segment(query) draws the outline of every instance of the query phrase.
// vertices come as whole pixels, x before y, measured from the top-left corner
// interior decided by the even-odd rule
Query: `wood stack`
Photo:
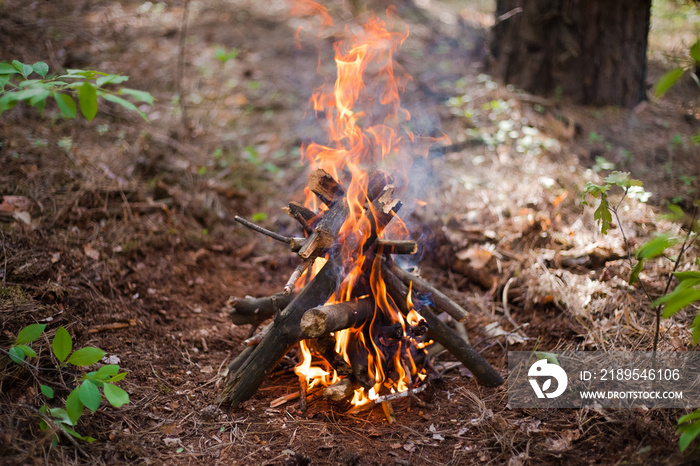
[[[360,326],[371,320],[388,346],[406,337],[400,325],[398,329],[390,322],[381,322],[375,314],[375,302],[369,282],[370,273],[381,274],[389,295],[405,316],[409,311],[406,299],[410,288],[415,309],[424,320],[405,331],[414,340],[431,339],[447,349],[472,372],[480,383],[492,387],[500,385],[504,380],[468,343],[437,317],[437,313],[444,312],[461,322],[468,316],[466,311],[425,281],[406,272],[393,262],[392,254],[414,254],[417,249],[416,242],[380,239],[380,235],[401,207],[401,202],[394,197],[393,177],[382,171],[376,171],[370,175],[366,188],[366,202],[362,210],[363,220],[370,230],[362,239],[348,233],[339,241],[340,232],[350,209],[344,188],[324,170],[317,170],[310,175],[308,187],[328,208],[319,214],[291,201],[286,211],[298,221],[306,234],[304,238],[286,237],[262,228],[239,217],[235,220],[254,230],[290,245],[290,249],[302,258],[302,264],[295,269],[283,292],[264,298],[232,298],[229,302],[231,319],[237,324],[253,323],[253,330],[264,320],[275,317],[259,334],[247,340],[248,345],[229,366],[229,378],[218,402],[237,408],[254,394],[265,378],[292,347],[300,341],[313,339],[312,346],[340,375],[349,376],[336,393],[353,392],[348,386],[361,385],[368,389],[374,384],[368,374],[368,351],[358,345],[348,349],[351,365],[335,352],[333,333],[343,329]],[[366,257],[358,282],[353,290],[354,298],[340,303],[326,304],[349,272],[349,268],[361,254]],[[306,268],[320,256],[327,256],[327,262],[298,293],[294,293],[294,285]],[[375,262],[382,268],[370,270]]]

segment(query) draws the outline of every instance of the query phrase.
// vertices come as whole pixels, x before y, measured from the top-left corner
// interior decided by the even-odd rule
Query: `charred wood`
[[[323,203],[329,206],[344,197],[345,192],[341,185],[328,173],[325,170],[317,169],[309,175],[308,183],[307,186]]]
[[[335,351],[336,340],[331,336],[325,336],[316,340],[316,348],[318,352],[329,364],[336,372],[338,375],[345,376],[352,374],[352,368],[344,359],[340,354]]]
[[[300,325],[301,318],[307,310],[326,302],[335,291],[338,285],[347,272],[344,268],[345,258],[340,254],[333,254],[308,285],[303,288],[284,310],[277,315],[269,332],[227,383],[218,400],[220,404],[227,404],[235,409],[252,396],[268,374],[289,350],[302,336]],[[378,198],[373,201],[371,212],[365,212],[364,216],[373,223],[374,227],[363,245],[367,246],[373,244],[400,207],[400,203],[392,197],[393,189],[387,190],[385,186]],[[355,255],[362,246],[351,239],[342,246]],[[346,205],[344,200],[336,203]],[[381,216],[374,213],[380,212]]]
[[[472,372],[479,382],[490,387],[495,387],[503,384],[503,379],[488,362],[453,330],[428,309],[416,306],[416,310],[425,320],[428,327],[427,336],[447,349]],[[382,275],[389,293],[403,314],[407,312],[406,298],[408,288],[399,277],[393,274],[393,269],[383,266]]]

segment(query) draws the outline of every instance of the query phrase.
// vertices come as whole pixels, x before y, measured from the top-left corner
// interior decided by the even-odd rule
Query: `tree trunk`
[[[631,107],[645,99],[646,52],[650,18],[651,0],[496,0],[496,24],[492,30],[490,71],[493,76],[534,94],[560,98],[584,105],[611,105]]]

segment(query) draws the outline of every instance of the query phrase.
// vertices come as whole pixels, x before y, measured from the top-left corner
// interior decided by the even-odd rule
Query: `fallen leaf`
[[[553,439],[551,438],[547,439],[545,443],[550,451],[559,452],[569,451],[572,447],[572,442],[576,440],[580,437],[580,432],[577,430],[568,430],[564,431],[558,439]]]
[[[390,448],[394,449],[398,449],[402,447],[401,443],[391,443],[390,446]]]
[[[416,446],[414,442],[412,441],[410,441],[403,445],[403,449],[411,453],[415,451],[416,450]]]
[[[16,211],[14,212],[13,213],[13,218],[18,221],[27,225],[31,225],[31,217],[29,213],[25,211]]]
[[[509,332],[505,331],[499,323],[496,321],[485,326],[484,329],[488,335],[492,337],[505,336],[509,345],[517,344],[518,343],[522,343],[526,341],[526,337],[524,337],[518,332]]]
[[[456,258],[463,261],[469,261],[470,265],[475,269],[481,269],[488,263],[493,256],[493,253],[487,248],[477,246],[473,246],[456,253]]]
[[[181,440],[180,438],[176,438],[166,437],[167,438],[163,438],[163,442],[164,442],[166,446],[173,446],[181,444]]]
[[[84,246],[84,252],[86,256],[94,260],[99,260],[100,256],[100,253],[91,245],[89,244]]]
[[[2,201],[0,204],[0,211],[12,212],[23,211],[27,211],[31,209],[33,202],[29,199],[23,196],[15,196],[7,195],[2,197]]]

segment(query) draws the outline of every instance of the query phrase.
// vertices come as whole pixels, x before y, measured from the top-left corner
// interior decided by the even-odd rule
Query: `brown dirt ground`
[[[300,196],[306,177],[298,156],[300,141],[323,137],[307,109],[310,94],[333,69],[316,70],[319,49],[326,64],[333,40],[344,33],[340,26],[297,50],[292,37],[305,20],[289,17],[281,0],[260,4],[246,0],[189,2],[182,85],[186,119],[176,98],[183,4],[128,1],[34,2],[0,1],[0,57],[47,61],[50,66],[101,70],[130,75],[129,86],[150,91],[159,101],[149,110],[150,124],[107,104],[94,121],[64,121],[20,106],[0,117],[0,194],[31,198],[32,225],[0,224],[0,326],[2,342],[30,322],[48,322],[50,331],[66,325],[79,345],[95,345],[118,357],[129,375],[122,383],[132,402],[118,410],[107,406],[82,418],[78,430],[99,440],[78,448],[64,439],[52,452],[32,410],[43,402],[35,384],[24,370],[0,355],[0,463],[7,464],[540,464],[697,464],[698,454],[679,454],[675,429],[677,411],[509,410],[505,388],[484,389],[464,371],[451,370],[421,395],[394,402],[398,422],[388,425],[380,409],[348,415],[342,407],[318,400],[301,413],[293,403],[270,409],[270,401],[298,388],[287,360],[239,412],[214,406],[230,359],[238,353],[249,328],[231,325],[223,305],[229,296],[270,295],[281,288],[297,262],[277,244],[236,227],[232,215],[266,214],[265,226],[291,234],[296,226],[277,208]],[[427,11],[403,1],[397,10],[411,24],[411,35],[398,59],[413,78],[405,99],[418,131],[428,135],[438,124],[459,148],[427,159],[418,169],[436,184],[424,194],[428,207],[414,211],[409,220],[414,237],[422,237],[422,274],[474,312],[467,328],[473,345],[505,376],[507,349],[617,349],[650,348],[652,319],[639,291],[625,286],[626,267],[619,228],[602,238],[588,210],[582,213],[578,194],[585,181],[600,179],[593,167],[598,155],[643,179],[655,206],[680,195],[684,206],[697,197],[698,179],[681,182],[678,175],[698,175],[698,151],[689,138],[698,131],[696,88],[684,81],[665,100],[632,110],[582,108],[531,96],[494,84],[483,74],[483,30],[490,17],[448,2],[434,2]],[[626,231],[634,247],[657,231],[680,229],[680,225],[655,221],[653,208],[631,200],[625,212]],[[687,324],[692,314],[664,323],[663,349],[692,350]],[[519,136],[490,147],[474,134],[494,134],[511,120]],[[643,279],[658,293],[670,266],[661,261],[644,272]],[[513,331],[506,310],[520,327],[521,344],[486,332],[491,322]],[[224,64],[214,58],[217,47],[240,50],[236,58]],[[489,253],[485,266],[468,261],[470,246]],[[669,65],[653,61],[649,78],[652,83]],[[333,15],[352,22],[352,11],[335,5]],[[128,323],[125,329],[103,330],[101,325]],[[505,103],[504,112],[487,106],[493,101]],[[538,131],[526,142],[524,126]],[[460,104],[448,99],[468,95]],[[48,339],[36,347],[48,350]]]

